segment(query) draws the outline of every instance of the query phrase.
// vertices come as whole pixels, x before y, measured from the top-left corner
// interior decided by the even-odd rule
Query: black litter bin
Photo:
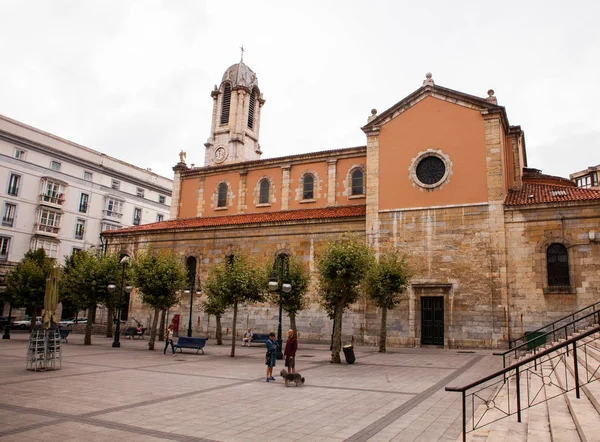
[[[346,361],[349,364],[353,364],[356,360],[352,344],[347,345],[343,346],[343,350]]]

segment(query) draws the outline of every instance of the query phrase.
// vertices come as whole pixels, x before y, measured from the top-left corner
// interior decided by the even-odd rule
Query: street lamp
[[[117,320],[115,332],[114,337],[114,341],[112,345],[113,348],[120,348],[120,340],[119,342],[120,334],[121,310],[122,306],[122,300],[124,292],[128,294],[132,291],[133,287],[129,285],[125,286],[124,278],[125,276],[125,270],[130,261],[130,257],[126,255],[121,258],[120,263],[122,267],[121,290],[119,296],[119,303],[117,311]],[[112,282],[110,282],[107,288],[110,293],[114,293],[116,289],[116,285]]]
[[[11,296],[8,315],[7,322],[4,329],[4,333],[2,337],[2,339],[10,339],[11,318],[12,310],[12,298]],[[7,290],[7,286],[3,284],[1,285],[0,286],[0,294],[4,294]]]
[[[184,293],[190,295],[190,306],[189,317],[187,335],[189,337],[193,336],[192,335],[192,314],[193,298],[194,292],[195,280],[196,279],[192,280],[192,286],[184,290]],[[199,288],[196,292],[197,295],[201,295],[202,292]]]
[[[284,254],[280,254],[276,258],[270,280],[269,281],[268,287],[271,292],[276,292],[279,288],[279,310],[278,333],[277,338],[278,342],[277,359],[283,359],[282,344],[282,303],[283,293],[291,293],[292,287],[289,281],[289,265],[288,256]],[[278,280],[280,280],[283,282],[280,288]],[[278,279],[277,270],[279,270],[279,277]]]

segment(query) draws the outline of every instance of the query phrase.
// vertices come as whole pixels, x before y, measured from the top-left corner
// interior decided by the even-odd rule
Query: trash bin
[[[527,341],[527,349],[530,350],[541,346],[546,344],[546,336],[542,336],[546,332],[525,332],[524,335]]]
[[[347,345],[343,346],[343,350],[346,361],[349,364],[353,364],[355,361],[355,356],[352,343]]]

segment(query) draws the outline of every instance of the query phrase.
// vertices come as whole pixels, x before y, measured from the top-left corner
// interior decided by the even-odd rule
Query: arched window
[[[269,199],[270,183],[268,179],[261,179],[260,183],[259,204],[267,204],[269,203]]]
[[[190,288],[194,287],[195,283],[196,266],[197,262],[196,258],[192,256],[191,256],[186,259],[186,266],[188,274],[188,279],[187,277],[188,284],[188,288]]]
[[[228,190],[227,185],[226,183],[220,183],[218,187],[218,198],[217,207],[226,207],[227,205],[227,194]]]
[[[221,125],[229,123],[229,116],[231,97],[231,88],[229,84],[226,84],[223,91],[222,105],[221,114],[221,118],[220,123]]]
[[[364,195],[364,184],[363,179],[364,175],[362,169],[357,169],[352,172],[351,181],[352,179],[352,186],[351,195]]]
[[[247,124],[248,128],[253,129],[254,121],[255,104],[256,100],[256,93],[257,92],[253,91],[250,96],[249,99],[249,107],[248,120]]]
[[[569,271],[568,252],[566,247],[562,244],[558,243],[552,243],[547,250],[547,268],[548,286],[570,286]]]
[[[303,184],[303,199],[313,199],[314,197],[314,177],[311,173],[304,175]]]

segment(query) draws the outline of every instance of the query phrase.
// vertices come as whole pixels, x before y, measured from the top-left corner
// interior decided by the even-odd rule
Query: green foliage
[[[365,291],[368,297],[372,299],[377,306],[382,308],[393,309],[400,301],[400,296],[404,291],[408,283],[411,276],[411,272],[406,259],[404,256],[400,256],[396,250],[392,250],[381,255],[378,262],[374,263],[367,274],[365,281]]]
[[[157,253],[148,252],[140,254],[135,261],[133,268],[133,274],[135,285],[141,293],[142,299],[144,303],[152,307],[160,309],[167,309],[175,305],[179,302],[178,293],[186,287],[188,278],[187,269],[179,256],[175,255],[171,250],[167,252]]]
[[[226,308],[238,304],[248,303],[262,301],[267,283],[263,272],[255,265],[254,261],[249,258],[246,255],[240,254],[229,257],[222,262],[212,267],[203,285],[203,289],[210,299]]]
[[[223,315],[227,308],[227,305],[225,305],[224,301],[212,292],[208,293],[206,299],[202,303],[202,310],[209,315],[217,316]],[[206,284],[205,286],[205,293],[206,291]]]
[[[30,307],[35,308],[40,307],[44,304],[44,299],[46,279],[53,265],[54,261],[47,257],[43,249],[39,249],[34,251],[28,251],[23,258],[8,274],[6,279],[7,287],[7,294],[12,297],[12,302],[15,307]],[[32,316],[35,316],[35,312],[32,312]]]
[[[275,270],[274,274],[277,278],[277,280],[280,288],[284,282],[289,282],[293,289],[288,293],[280,291],[270,293],[270,299],[273,303],[278,304],[280,299],[280,292],[283,310],[290,315],[295,315],[306,307],[305,295],[307,291],[310,278],[309,272],[303,264],[300,258],[296,256],[287,256],[287,260],[289,264],[289,269],[288,280],[283,280],[280,268],[280,260],[278,257],[274,264],[266,263],[265,277],[268,284],[268,278],[273,277],[273,270]]]
[[[317,261],[319,288],[321,293],[323,306],[332,319],[337,307],[346,308],[357,300],[360,292],[359,287],[374,260],[372,252],[366,244],[364,240],[353,235],[345,234],[336,240],[331,240],[326,243],[322,252]]]

